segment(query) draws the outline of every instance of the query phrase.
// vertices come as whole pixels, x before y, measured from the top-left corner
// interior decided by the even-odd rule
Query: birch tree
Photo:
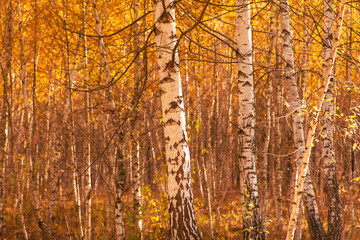
[[[69,157],[71,161],[72,175],[73,190],[74,194],[74,199],[76,207],[79,226],[80,234],[81,238],[84,238],[84,233],[82,217],[82,209],[80,187],[80,179],[78,171],[77,157],[76,150],[75,127],[74,105],[73,90],[74,69],[76,68],[77,56],[78,52],[76,52],[74,57],[72,67],[70,60],[70,40],[68,31],[66,31],[67,27],[67,8],[65,1],[63,1],[63,13],[65,34],[66,54],[64,55],[65,73],[65,79],[66,81],[65,86],[67,87],[66,92],[65,112],[64,117],[64,125],[65,137],[70,142],[68,142],[70,150],[69,153]]]
[[[140,235],[140,239],[142,239],[143,233],[143,222],[141,218],[142,213],[141,210],[142,204],[141,181],[143,176],[141,176],[140,148],[140,142],[139,133],[140,131],[138,122],[140,117],[139,113],[139,109],[138,102],[141,95],[140,91],[141,71],[142,67],[141,62],[139,51],[140,47],[140,36],[139,22],[137,21],[134,25],[133,33],[134,35],[134,49],[136,56],[134,63],[134,92],[132,101],[132,105],[134,108],[131,121],[130,122],[132,131],[131,136],[132,140],[131,149],[132,160],[133,182],[133,200],[134,210],[136,213],[135,221],[136,227]],[[139,16],[140,6],[139,0],[134,0],[134,18],[138,19]]]
[[[253,68],[252,63],[252,48],[250,14],[249,0],[237,0],[236,3],[237,7],[236,12],[236,37],[238,53],[237,54],[237,74],[239,94],[239,128],[240,150],[240,158],[242,165],[244,175],[242,178],[246,187],[243,198],[244,212],[243,220],[244,234],[244,239],[265,239],[259,205],[258,192],[258,184],[256,172],[256,161],[255,157],[254,132],[255,119],[254,104]]]
[[[20,61],[19,78],[23,85],[23,101],[24,115],[23,119],[24,123],[23,124],[24,144],[23,143],[24,157],[20,161],[19,165],[19,169],[18,194],[19,202],[18,206],[20,215],[21,222],[23,226],[23,231],[25,239],[29,239],[29,235],[26,226],[24,214],[24,173],[25,165],[29,162],[30,156],[30,129],[29,116],[28,93],[27,87],[28,85],[28,79],[26,75],[26,67],[25,50],[25,46],[23,34],[23,21],[21,7],[22,5],[20,0],[18,0],[18,16],[19,20],[18,26],[19,30],[20,50]]]
[[[190,155],[186,130],[186,122],[185,113],[181,83],[178,52],[176,46],[176,38],[175,2],[172,0],[156,0],[154,6],[155,31],[156,37],[158,75],[160,82],[161,99],[163,124],[166,154],[166,161],[168,169],[168,188],[169,210],[170,230],[172,239],[201,239],[194,212],[192,187],[191,178]]]
[[[303,126],[302,107],[301,100],[299,96],[297,84],[296,83],[295,74],[294,53],[292,47],[292,33],[290,29],[290,18],[288,0],[281,0],[280,3],[281,12],[280,19],[281,25],[282,51],[282,56],[285,62],[285,71],[284,75],[285,79],[285,88],[292,115],[293,122],[292,124],[293,132],[295,157],[294,161],[296,165],[295,178],[295,186],[298,181],[298,171],[300,162],[304,152],[304,147],[305,143]],[[310,234],[318,239],[325,239],[326,235],[321,222],[313,187],[309,172],[307,170],[306,175],[306,185],[303,190],[308,194],[304,194],[304,202],[308,215],[307,213]],[[298,226],[298,230],[300,230]]]
[[[91,161],[91,143],[90,139],[91,135],[90,109],[91,105],[90,98],[90,92],[86,90],[84,103],[85,105],[85,126],[86,130],[85,153],[85,164],[86,168],[85,177],[85,193],[86,199],[84,199],[85,211],[85,240],[91,240],[92,238],[92,181],[91,168],[92,170]],[[84,43],[84,50],[83,55],[85,63],[84,64],[85,71],[84,72],[84,80],[86,85],[86,89],[89,90],[88,75],[89,70],[88,67],[88,45],[86,33],[86,26],[88,11],[88,4],[86,0],[83,0],[83,29],[84,35],[83,39]]]
[[[123,216],[123,208],[122,197],[124,188],[124,184],[125,176],[123,164],[124,159],[123,155],[119,146],[114,149],[110,150],[115,158],[115,164],[114,175],[116,197],[115,198],[115,223],[116,239],[119,240],[125,239],[125,230]],[[107,117],[106,122],[112,126],[112,127],[117,128],[116,124],[117,120],[114,114],[116,109],[115,102],[112,90],[112,85],[109,85],[111,81],[110,76],[110,69],[102,31],[100,23],[100,18],[98,13],[97,4],[97,0],[92,0],[93,10],[94,16],[96,23],[96,32],[99,37],[98,41],[102,61],[106,84],[108,85],[106,89],[106,99],[109,106],[110,113]],[[123,143],[123,136],[121,132],[118,136],[118,143],[121,144]]]
[[[0,128],[0,191],[0,237],[4,236],[6,232],[5,203],[5,194],[6,184],[5,186],[6,163],[8,158],[9,150],[9,122],[11,111],[10,107],[11,65],[12,48],[13,24],[13,8],[12,1],[9,1],[6,10],[6,16],[3,39],[4,52],[2,58],[1,66],[2,84],[3,85],[2,100],[2,106]],[[24,232],[25,237],[27,237],[27,231]]]
[[[324,137],[322,141],[322,151],[321,156],[324,162],[325,178],[325,186],[328,203],[328,226],[327,239],[340,240],[341,238],[341,232],[342,222],[340,204],[340,198],[336,173],[336,160],[333,146],[334,130],[333,122],[334,120],[334,79],[331,72],[331,74],[329,79],[328,88],[325,95],[325,100],[323,104],[324,120],[322,133]],[[333,26],[335,14],[334,13],[334,0],[324,0],[324,25],[323,48],[323,81],[326,81],[326,70],[328,67],[331,50],[333,34]]]
[[[314,110],[318,109],[312,122],[308,133],[305,147],[304,152],[298,173],[299,178],[297,180],[295,188],[295,192],[292,203],[293,205],[291,212],[287,234],[286,240],[293,239],[295,228],[295,224],[297,220],[297,216],[299,211],[300,200],[303,195],[303,189],[305,193],[306,191],[304,185],[307,180],[306,178],[306,174],[308,171],[308,166],[316,128],[320,112],[327,93],[330,80],[331,74],[335,59],[338,45],[342,22],[345,6],[345,0],[342,0],[340,4],[339,14],[336,20],[332,46],[329,56],[326,60],[326,65],[324,73],[324,93],[320,97]],[[322,240],[327,236],[321,236]],[[320,237],[317,238],[320,239]]]

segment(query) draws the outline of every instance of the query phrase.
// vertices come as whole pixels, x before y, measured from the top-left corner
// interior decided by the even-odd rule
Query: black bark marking
[[[179,127],[181,123],[179,119],[179,121],[175,121],[175,120],[171,118],[165,122],[165,126],[168,125],[179,125]]]
[[[176,98],[178,103],[179,103],[179,106],[182,102],[182,96],[176,96],[178,97],[174,97]]]
[[[179,144],[183,143],[187,144],[188,143],[184,132],[183,131],[183,136],[181,140],[178,142]]]
[[[170,108],[166,110],[165,109],[165,114],[166,114],[172,110],[180,109],[180,111],[184,111],[183,107],[182,109],[179,103],[179,101],[173,101],[171,102],[170,103]]]
[[[168,161],[170,163],[176,162],[175,163],[177,166],[179,163],[179,157],[178,156],[174,158],[169,158]]]
[[[183,188],[181,189],[182,184],[181,183],[183,179],[184,176],[183,169],[182,170],[181,166],[177,172],[175,179],[178,184],[180,185],[180,189],[183,190]]]
[[[175,1],[171,2],[168,6],[168,8],[173,9],[177,8],[176,7],[176,5],[177,1]]]
[[[282,34],[286,36],[289,35],[290,35],[290,33],[287,29],[283,29],[282,32]]]
[[[174,79],[169,77],[167,77],[163,78],[160,82],[161,84],[164,83],[168,83],[175,82],[175,80]]]
[[[196,240],[201,238],[199,231],[196,225],[196,221],[195,214],[193,207],[193,201],[191,193],[186,198],[184,192],[185,192],[184,187],[180,181],[180,187],[176,195],[169,201],[171,201],[169,209],[170,216],[171,230],[172,238],[175,239],[185,240],[188,239],[194,239]],[[180,175],[181,171],[179,174],[179,178],[181,178]]]
[[[174,22],[174,20],[170,13],[166,11],[164,11],[160,17],[159,16],[158,22],[163,23],[169,23]]]
[[[244,87],[247,86],[245,87],[250,87],[253,85],[248,81],[245,82],[245,84],[244,82],[242,86]]]
[[[155,26],[154,28],[155,37],[156,36],[160,33],[160,29],[159,31]]]
[[[166,92],[164,90],[160,88],[158,91],[159,91],[159,94],[160,96]]]
[[[241,129],[238,130],[239,135],[246,136],[246,133]]]
[[[247,76],[244,72],[240,71],[238,71],[238,78],[246,78]]]
[[[293,67],[290,63],[286,63],[286,68],[293,68]]]
[[[163,70],[167,70],[171,72],[176,73],[178,70],[179,72],[179,63],[178,63],[174,61],[171,61],[167,63],[165,69]]]
[[[170,37],[172,39],[177,39],[177,35],[175,31],[175,34],[173,31]]]

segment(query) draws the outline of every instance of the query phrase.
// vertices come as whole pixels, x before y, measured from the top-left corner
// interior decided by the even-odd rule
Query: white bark
[[[334,78],[330,76],[328,87],[325,97],[326,100],[323,104],[324,119],[323,132],[323,143],[321,156],[324,162],[325,178],[325,184],[328,202],[328,239],[339,240],[341,239],[341,231],[342,224],[340,204],[340,197],[338,187],[338,183],[336,175],[336,162],[333,144],[334,130],[333,122],[334,120],[334,96],[333,92],[334,88]],[[326,76],[326,70],[328,66],[331,50],[333,34],[334,12],[333,8],[334,4],[334,0],[324,0],[324,33],[323,40],[324,38],[323,53],[323,75],[324,81]]]
[[[73,107],[73,84],[74,70],[70,70],[70,52],[69,45],[70,43],[68,33],[65,29],[66,45],[66,62],[65,60],[66,67],[65,76],[67,89],[66,92],[66,98],[64,119],[65,129],[67,133],[69,140],[70,152],[69,156],[72,166],[72,178],[74,197],[78,218],[80,234],[81,238],[84,238],[84,234],[82,216],[81,198],[80,193],[78,169],[76,154],[75,129],[75,123]],[[65,6],[64,7],[63,17],[64,19],[64,29],[68,28],[67,27],[67,16]],[[75,69],[77,57],[77,53],[76,52],[73,62],[73,69]]]
[[[136,227],[140,235],[140,239],[143,239],[143,225],[141,208],[142,208],[141,180],[142,178],[141,174],[140,151],[140,142],[138,125],[137,121],[139,121],[138,101],[140,97],[140,88],[139,88],[141,80],[141,61],[139,53],[138,55],[140,41],[139,22],[135,22],[133,31],[134,37],[134,48],[135,54],[138,54],[134,62],[134,93],[132,101],[132,105],[134,108],[133,115],[131,121],[131,127],[133,131],[132,135],[132,150],[131,148],[133,159],[132,168],[133,174],[133,197],[134,209],[136,213],[135,221]],[[134,0],[134,17],[136,20],[139,16],[139,0]]]
[[[6,223],[4,206],[5,188],[5,175],[6,171],[5,171],[7,155],[8,151],[8,124],[9,126],[8,119],[8,113],[7,98],[8,100],[7,91],[7,80],[4,79],[3,104],[3,109],[1,119],[1,138],[0,173],[0,236],[3,236],[6,232],[5,233],[6,227]],[[25,231],[24,231],[26,239],[28,239],[27,232],[25,228],[25,222],[23,225]],[[19,204],[22,205],[22,202]],[[21,215],[23,216],[22,212]]]
[[[124,157],[120,149],[116,148],[116,152],[115,155],[117,160],[116,163],[117,169],[115,169],[115,179],[116,177],[115,184],[116,193],[115,212],[115,229],[116,235],[115,239],[117,240],[121,240],[125,239],[125,229],[123,217],[122,197],[124,186],[125,178],[124,165],[123,160],[124,162]],[[119,139],[120,143],[122,143],[122,139]]]
[[[5,15],[6,17],[4,31],[4,55],[3,59],[5,63],[2,72],[2,79],[3,88],[2,96],[3,100],[2,105],[2,113],[0,125],[1,130],[0,135],[0,148],[1,146],[0,153],[0,237],[6,233],[6,228],[5,209],[4,211],[5,203],[5,186],[6,162],[9,156],[10,142],[10,138],[9,134],[11,111],[10,104],[11,74],[11,57],[12,53],[13,19],[13,10],[12,1],[9,1],[8,5],[6,8]],[[25,225],[23,225],[24,233],[27,238],[27,234]]]
[[[305,147],[305,153],[302,159],[300,167],[298,174],[299,177],[296,185],[295,192],[292,203],[293,205],[291,212],[287,234],[286,240],[293,239],[293,236],[298,213],[300,200],[303,194],[304,187],[304,183],[306,179],[306,174],[308,171],[308,165],[310,157],[311,149],[313,145],[313,141],[318,120],[321,109],[327,92],[331,74],[335,59],[336,55],[337,47],[339,40],[342,22],[345,6],[345,0],[342,0],[340,4],[340,8],[338,17],[335,23],[336,29],[334,32],[333,43],[330,54],[329,58],[327,60],[324,76],[324,84],[325,88],[324,92],[321,96],[317,102],[315,109],[318,110],[315,116],[314,120],[311,124],[308,135]]]
[[[96,0],[92,0],[94,16],[96,21],[96,29],[97,33],[99,36],[99,40],[100,52],[103,63],[104,72],[107,86],[106,89],[106,97],[110,105],[110,111],[114,111],[115,109],[115,104],[112,92],[112,87],[110,81],[111,81],[110,76],[109,64],[108,63],[106,51],[102,31],[100,24],[100,19],[98,13]]]
[[[276,195],[275,193],[276,199],[276,213],[277,223],[278,229],[282,230],[283,228],[283,221],[282,206],[283,208],[282,199],[282,179],[283,175],[282,170],[282,160],[280,156],[279,155],[281,151],[280,152],[280,147],[282,143],[281,136],[280,126],[280,122],[278,118],[280,114],[279,107],[277,110],[276,118],[277,118],[274,122],[275,128],[276,128],[275,139],[275,144],[277,147],[278,152],[275,161],[276,161],[275,174],[275,182],[276,184],[275,189]],[[277,100],[278,107],[280,106],[280,89],[278,89],[277,92],[278,95]]]
[[[292,114],[293,122],[292,126],[294,139],[295,155],[294,163],[296,164],[295,185],[296,187],[298,180],[298,171],[300,162],[304,152],[304,147],[305,143],[304,138],[303,122],[301,101],[298,92],[298,88],[296,84],[295,74],[294,55],[292,47],[292,34],[290,28],[289,18],[290,18],[288,0],[280,0],[281,13],[280,17],[281,25],[281,36],[283,40],[282,47],[282,56],[285,62],[285,86],[290,106],[290,110]],[[307,194],[304,195],[304,201],[307,211],[309,229],[311,235],[315,235],[319,239],[324,239],[326,236],[320,218],[311,179],[308,170],[306,173],[306,180],[304,190]],[[300,225],[297,228],[296,240],[300,238]],[[297,224],[302,224],[298,219]],[[298,209],[298,214],[300,210],[299,204]],[[295,196],[298,193],[294,192]]]
[[[90,140],[91,136],[90,110],[90,92],[88,91],[85,94],[85,126],[86,130],[85,153],[85,164],[86,168],[85,179],[85,194],[86,198],[84,199],[85,211],[85,240],[91,240],[92,238],[92,183],[91,168],[92,170],[91,163],[91,144]],[[84,41],[84,55],[85,65],[84,78],[87,90],[89,91],[88,83],[88,51],[86,31],[86,25],[88,9],[88,6],[85,0],[83,0],[84,17],[83,21]]]
[[[180,75],[179,60],[177,49],[173,52],[176,42],[175,4],[173,0],[156,0],[154,7],[154,12],[156,41],[158,61],[158,72],[160,83],[162,110],[167,165],[168,167],[168,184],[169,212],[171,236],[174,239],[200,239],[199,231],[197,226],[193,204],[193,199],[191,177],[190,156],[186,130],[186,122]]]
[[[252,61],[252,43],[250,19],[250,5],[248,0],[237,0],[235,4],[239,7],[236,10],[236,36],[238,52],[237,55],[237,72],[239,95],[239,118],[240,152],[240,156],[244,173],[243,179],[246,188],[245,197],[243,222],[244,220],[244,239],[265,239],[259,206],[258,187],[256,171],[255,146],[254,139],[254,127],[255,123],[254,102],[253,70]]]
[[[30,140],[29,117],[29,110],[27,92],[26,66],[25,60],[23,35],[21,5],[20,1],[18,1],[18,7],[19,27],[20,49],[20,71],[19,73],[20,79],[23,85],[24,110],[24,130],[23,132],[25,136],[24,147],[24,158],[20,159],[19,176],[18,190],[19,202],[19,210],[22,226],[23,224],[23,230],[25,237],[25,239],[29,239],[28,233],[26,227],[23,209],[24,201],[24,182],[23,184],[24,178],[24,159],[26,163],[30,156],[30,145],[29,138]]]
[[[115,219],[115,223],[116,239],[119,240],[125,239],[125,230],[123,217],[122,204],[122,197],[124,185],[124,174],[123,159],[115,156],[117,156],[118,148],[115,148],[113,156],[118,159],[115,163],[116,170],[115,173],[115,189],[116,193],[115,212],[114,211]],[[100,24],[100,20],[97,9],[96,0],[92,0],[93,6],[93,10],[96,23],[96,30],[99,37],[99,44],[106,82],[110,86],[107,86],[106,91],[106,96],[109,106],[110,112],[110,116],[108,116],[107,123],[115,124],[116,120],[113,116],[113,114],[116,109],[115,103],[112,91],[112,87],[110,81],[110,72],[105,45],[104,42],[102,30]],[[119,138],[119,143],[123,145],[123,140]],[[132,173],[132,169],[130,167],[130,173]],[[111,118],[109,121],[109,117]],[[96,189],[96,185],[94,188]]]

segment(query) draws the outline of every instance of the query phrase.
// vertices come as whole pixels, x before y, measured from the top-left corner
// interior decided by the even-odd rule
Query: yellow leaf
[[[355,150],[358,144],[356,143],[354,143],[352,149]]]

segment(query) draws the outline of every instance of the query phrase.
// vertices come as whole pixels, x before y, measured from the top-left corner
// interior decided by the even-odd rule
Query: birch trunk
[[[82,216],[82,212],[80,190],[79,183],[78,168],[76,156],[75,128],[75,123],[73,107],[73,76],[73,71],[70,66],[70,43],[68,33],[69,32],[65,31],[66,49],[66,58],[65,62],[66,66],[65,76],[67,89],[66,90],[66,97],[65,110],[64,123],[66,124],[65,129],[67,132],[69,141],[70,151],[70,158],[72,170],[72,181],[73,185],[74,199],[78,216],[77,215],[79,226],[80,234],[81,238],[84,238],[84,234]],[[66,7],[64,2],[64,29],[67,29],[67,20]],[[75,69],[76,64],[77,52],[76,51],[73,63],[73,69]]]
[[[124,186],[125,177],[123,159],[116,157],[118,154],[119,148],[115,148],[114,153],[115,158],[115,169],[118,169],[115,172],[115,188],[116,196],[114,216],[115,218],[115,223],[116,239],[119,240],[125,239],[125,230],[123,216],[122,197]],[[93,6],[94,17],[96,22],[96,31],[99,37],[99,44],[100,50],[106,82],[109,86],[107,86],[106,91],[106,97],[109,105],[110,113],[110,119],[107,120],[107,124],[115,124],[116,120],[113,114],[116,110],[115,103],[112,91],[112,86],[110,85],[110,73],[106,50],[103,38],[102,30],[100,24],[100,19],[98,13],[96,4],[96,0],[92,0]],[[119,134],[119,144],[123,144],[122,135],[123,134]],[[130,167],[130,173],[132,170]],[[117,161],[116,159],[121,159]]]
[[[7,97],[8,99],[7,92],[7,81],[8,80],[4,79],[3,94],[3,108],[1,120],[1,145],[0,168],[0,236],[4,236],[6,232],[6,223],[4,206],[5,188],[5,176],[6,170],[5,172],[8,144],[8,125]],[[25,238],[28,239],[26,228],[25,229]],[[21,201],[20,203],[21,207],[23,204]],[[20,212],[22,218],[23,216],[22,211],[21,213]],[[25,227],[25,223],[23,223],[23,227]],[[19,194],[23,194],[21,189],[21,193]],[[21,198],[20,201],[22,200]]]
[[[34,51],[34,65],[33,90],[33,111],[32,128],[31,130],[29,115],[30,117],[30,108],[28,102],[28,92],[27,88],[28,84],[26,73],[26,66],[25,51],[23,33],[22,22],[21,3],[22,2],[18,1],[19,30],[20,46],[20,79],[23,84],[24,112],[24,133],[25,137],[24,146],[24,160],[26,164],[29,164],[29,173],[31,177],[31,187],[32,199],[36,216],[38,221],[38,225],[42,233],[42,236],[45,240],[50,238],[48,231],[47,226],[42,216],[40,206],[40,202],[38,176],[36,162],[37,155],[30,152],[36,153],[36,150],[30,148],[36,145],[33,143],[36,132],[36,119],[35,90],[36,82],[37,60],[37,50]],[[36,34],[37,30],[35,27],[35,40],[34,49],[38,48],[37,47],[37,41]],[[35,14],[37,10],[37,6],[35,2]],[[20,175],[23,177],[23,174]]]
[[[209,215],[209,226],[210,230],[211,238],[213,238],[214,232],[213,220],[212,203],[211,193],[209,185],[210,185],[209,181],[208,180],[208,172],[205,161],[204,154],[204,133],[207,129],[202,128],[202,114],[201,110],[202,102],[202,97],[200,93],[201,90],[199,81],[197,81],[196,84],[196,94],[198,103],[196,107],[196,119],[200,122],[196,123],[199,124],[199,129],[195,131],[197,131],[197,135],[198,157],[197,161],[199,162],[198,167],[199,174],[199,178],[203,177],[200,173],[202,170],[204,178],[204,184],[200,178],[200,185],[201,189],[202,197],[204,201],[204,204],[207,204]],[[204,186],[206,190],[206,198],[205,200],[205,196],[202,185],[203,186]]]
[[[356,192],[356,187],[352,183],[354,175],[355,163],[355,154],[354,143],[354,139],[351,134],[349,137],[350,147],[348,154],[350,161],[344,161],[344,171],[347,175],[346,180],[348,182],[348,186],[350,190],[351,195],[355,196]],[[350,84],[353,75],[352,72],[352,64],[349,60],[346,63],[346,79]],[[350,217],[350,221],[351,225],[354,225],[355,216],[355,212],[354,203],[356,200],[356,198],[352,198],[349,205],[351,210]],[[352,56],[353,35],[352,31],[349,31],[349,37],[347,51],[348,56]],[[352,88],[347,88],[347,96],[346,100],[347,100],[349,104],[349,108],[353,107],[354,101],[352,96],[352,92],[353,92]],[[353,12],[352,8],[348,9],[350,17],[349,29],[353,29]],[[360,3],[358,3],[359,8],[360,7]],[[346,154],[343,155],[347,156]]]
[[[139,234],[139,239],[142,239],[142,223],[141,214],[142,216],[141,207],[141,186],[140,182],[141,180],[140,153],[140,147],[137,136],[138,134],[135,134],[136,136],[132,136],[131,150],[132,160],[131,158],[132,163],[133,181],[132,183],[133,187],[133,207],[136,215],[134,221],[135,219],[135,222],[136,228]]]
[[[117,240],[121,240],[125,239],[125,229],[123,217],[122,196],[124,187],[125,179],[124,165],[123,160],[124,162],[124,156],[119,148],[116,148],[116,165],[117,167],[115,173],[115,186],[116,192],[115,213],[115,229],[116,235],[115,239]],[[120,137],[119,142],[122,143],[122,139]]]
[[[85,127],[86,131],[85,152],[85,164],[86,168],[85,177],[85,194],[86,198],[84,199],[85,203],[85,240],[91,240],[92,238],[92,181],[91,168],[92,170],[91,161],[91,134],[90,111],[90,92],[86,90],[85,97]],[[84,14],[83,18],[84,44],[84,56],[85,64],[84,79],[86,86],[87,90],[89,90],[88,75],[88,51],[86,31],[86,25],[88,10],[88,6],[87,1],[83,0],[83,4]]]
[[[7,105],[7,81],[8,80],[4,79],[3,94],[3,109],[1,119],[1,145],[0,168],[0,236],[4,236],[6,232],[6,223],[4,206],[5,188],[5,170],[6,164],[5,166],[7,156],[8,136],[8,119],[7,114],[8,116]],[[26,237],[24,238],[28,239],[27,233],[26,229],[24,232]],[[20,202],[20,206],[24,203]],[[22,212],[21,214],[21,218],[23,216]],[[21,193],[19,194],[22,194],[22,192],[20,189]],[[22,225],[25,226],[25,223]]]
[[[285,86],[290,106],[290,110],[292,114],[293,122],[292,129],[293,127],[293,131],[295,150],[295,161],[296,166],[295,185],[296,186],[298,182],[298,171],[301,159],[304,153],[305,142],[304,137],[303,122],[301,101],[298,92],[298,88],[296,84],[295,74],[294,55],[292,47],[292,34],[290,28],[289,18],[290,18],[288,0],[280,0],[281,13],[280,17],[281,25],[281,36],[283,40],[282,51],[282,56],[285,62]],[[310,233],[311,236],[315,236],[319,239],[325,239],[326,235],[321,222],[312,183],[309,172],[306,170],[306,178],[304,190],[306,193],[304,196],[304,202],[308,215],[308,221]],[[300,219],[296,221],[300,223]],[[299,234],[296,238],[300,238]],[[300,230],[298,226],[297,231]]]
[[[276,148],[275,171],[275,179],[276,187],[275,185],[276,199],[276,212],[277,224],[278,228],[281,232],[283,228],[283,216],[282,209],[283,205],[282,201],[283,191],[282,187],[283,179],[282,160],[281,156],[282,151],[281,150],[281,146],[283,142],[282,139],[280,117],[282,114],[282,108],[283,104],[281,104],[281,99],[283,98],[282,93],[281,81],[279,77],[278,67],[276,67],[276,76],[278,80],[276,82],[276,97],[274,102],[277,104],[273,119],[274,119],[275,133],[275,144]],[[275,66],[279,66],[280,59],[279,48],[279,25],[277,21],[276,26],[276,30],[274,30],[275,38]]]
[[[140,183],[142,178],[141,174],[140,151],[139,124],[138,125],[139,117],[139,109],[138,104],[140,96],[141,70],[141,61],[139,51],[140,38],[139,35],[141,34],[139,30],[139,22],[135,22],[133,31],[134,37],[134,50],[137,56],[134,62],[134,93],[132,101],[132,105],[134,109],[131,121],[132,134],[132,150],[131,148],[133,159],[132,157],[133,163],[132,162],[133,170],[133,204],[134,210],[136,214],[135,221],[137,231],[138,230],[140,239],[143,239],[142,226],[143,225],[141,207],[142,209],[141,185]],[[140,7],[139,4],[139,0],[134,0],[134,18],[138,20]]]
[[[99,42],[100,52],[103,63],[104,72],[107,86],[106,89],[106,95],[108,102],[110,105],[110,111],[114,111],[115,109],[115,104],[112,92],[112,86],[108,84],[110,84],[110,73],[105,46],[101,27],[100,24],[100,19],[98,13],[96,0],[92,0],[94,16],[96,21],[96,31],[99,36]]]
[[[6,16],[3,39],[4,49],[4,59],[5,67],[1,66],[2,68],[3,86],[2,99],[3,97],[2,107],[0,127],[0,148],[1,146],[0,153],[0,237],[5,236],[6,232],[5,203],[6,164],[9,154],[9,149],[10,141],[9,136],[10,116],[11,112],[10,103],[11,73],[12,44],[13,28],[13,8],[12,1],[9,1],[6,10]],[[24,233],[25,237],[28,237],[25,225],[25,222],[23,225]]]
[[[266,106],[267,110],[266,121],[265,134],[266,134],[264,146],[263,151],[263,163],[261,169],[261,180],[263,181],[262,192],[262,217],[263,221],[266,222],[267,220],[268,209],[269,195],[269,191],[270,191],[268,183],[269,181],[268,174],[269,176],[269,170],[268,172],[269,164],[268,155],[271,137],[271,121],[272,123],[271,114],[271,104],[272,100],[271,99],[272,89],[271,82],[268,81],[269,87],[268,85],[267,101]]]
[[[254,127],[255,123],[254,102],[253,70],[252,61],[252,43],[250,17],[250,6],[248,0],[237,0],[235,4],[239,7],[236,10],[236,24],[237,46],[238,50],[237,55],[237,74],[239,93],[239,129],[240,151],[240,156],[244,172],[243,171],[244,176],[243,177],[245,186],[244,199],[243,205],[244,205],[243,225],[244,229],[244,239],[265,239],[259,205],[258,190],[258,184],[256,172],[255,146],[254,141]]]
[[[283,227],[283,221],[282,206],[283,208],[282,199],[282,180],[283,176],[282,169],[282,163],[280,155],[281,154],[280,147],[282,143],[280,127],[280,119],[279,121],[280,111],[279,107],[280,105],[280,87],[278,84],[277,95],[277,101],[278,106],[276,112],[276,121],[274,116],[275,134],[275,145],[277,146],[277,150],[276,154],[277,154],[275,161],[275,180],[276,184],[275,188],[276,196],[276,213],[277,225],[279,230],[282,231]]]
[[[262,218],[264,222],[266,222],[268,209],[269,193],[270,189],[268,183],[269,182],[268,178],[269,174],[268,167],[269,163],[268,162],[268,154],[270,145],[272,124],[271,111],[273,89],[272,85],[272,78],[273,74],[269,72],[267,79],[267,86],[266,95],[267,93],[266,99],[267,97],[266,107],[267,111],[266,116],[266,125],[265,130],[266,134],[264,146],[263,151],[263,162],[260,173],[261,171],[262,189],[262,195],[261,193],[263,199],[261,209],[262,207]],[[271,34],[269,44],[268,55],[267,53],[268,70],[271,66],[272,57],[275,44],[275,32],[274,13],[270,17],[269,25]],[[272,12],[272,8],[269,10]]]
[[[176,40],[175,2],[171,0],[156,0],[154,6],[154,12],[156,41],[158,61],[158,74],[160,81],[161,99],[166,155],[166,160],[168,168],[168,187],[169,209],[170,230],[172,239],[201,239],[194,212],[189,148],[187,139],[186,126],[186,122],[180,75],[178,50],[174,49]]]
[[[330,54],[326,64],[324,78],[324,84],[325,88],[324,92],[319,99],[315,108],[317,111],[314,120],[311,124],[308,135],[305,147],[305,152],[303,156],[298,174],[299,177],[296,185],[295,192],[292,203],[293,205],[291,212],[287,234],[286,240],[293,239],[293,236],[298,213],[300,200],[303,194],[303,190],[306,191],[305,189],[304,182],[307,181],[306,177],[308,170],[308,166],[311,150],[313,143],[316,128],[320,112],[322,108],[323,103],[325,99],[325,96],[328,91],[328,87],[332,70],[334,63],[336,55],[337,47],[339,40],[342,22],[345,6],[345,0],[341,0],[339,14],[336,20],[335,25],[336,29],[334,32],[333,42]],[[324,240],[326,236],[318,236],[318,240],[322,237]]]
[[[324,119],[323,132],[324,137],[322,143],[323,143],[321,156],[324,162],[325,178],[325,185],[328,203],[328,233],[327,240],[341,240],[342,225],[342,221],[340,205],[340,197],[338,187],[338,183],[336,175],[336,163],[334,149],[333,145],[334,129],[333,123],[334,119],[334,96],[333,92],[334,88],[334,78],[330,76],[328,87],[325,97],[325,101],[323,104]],[[324,33],[323,40],[324,38],[323,53],[323,80],[325,81],[327,65],[329,61],[331,50],[333,34],[334,12],[334,0],[324,0],[324,14],[325,18],[324,23]]]

